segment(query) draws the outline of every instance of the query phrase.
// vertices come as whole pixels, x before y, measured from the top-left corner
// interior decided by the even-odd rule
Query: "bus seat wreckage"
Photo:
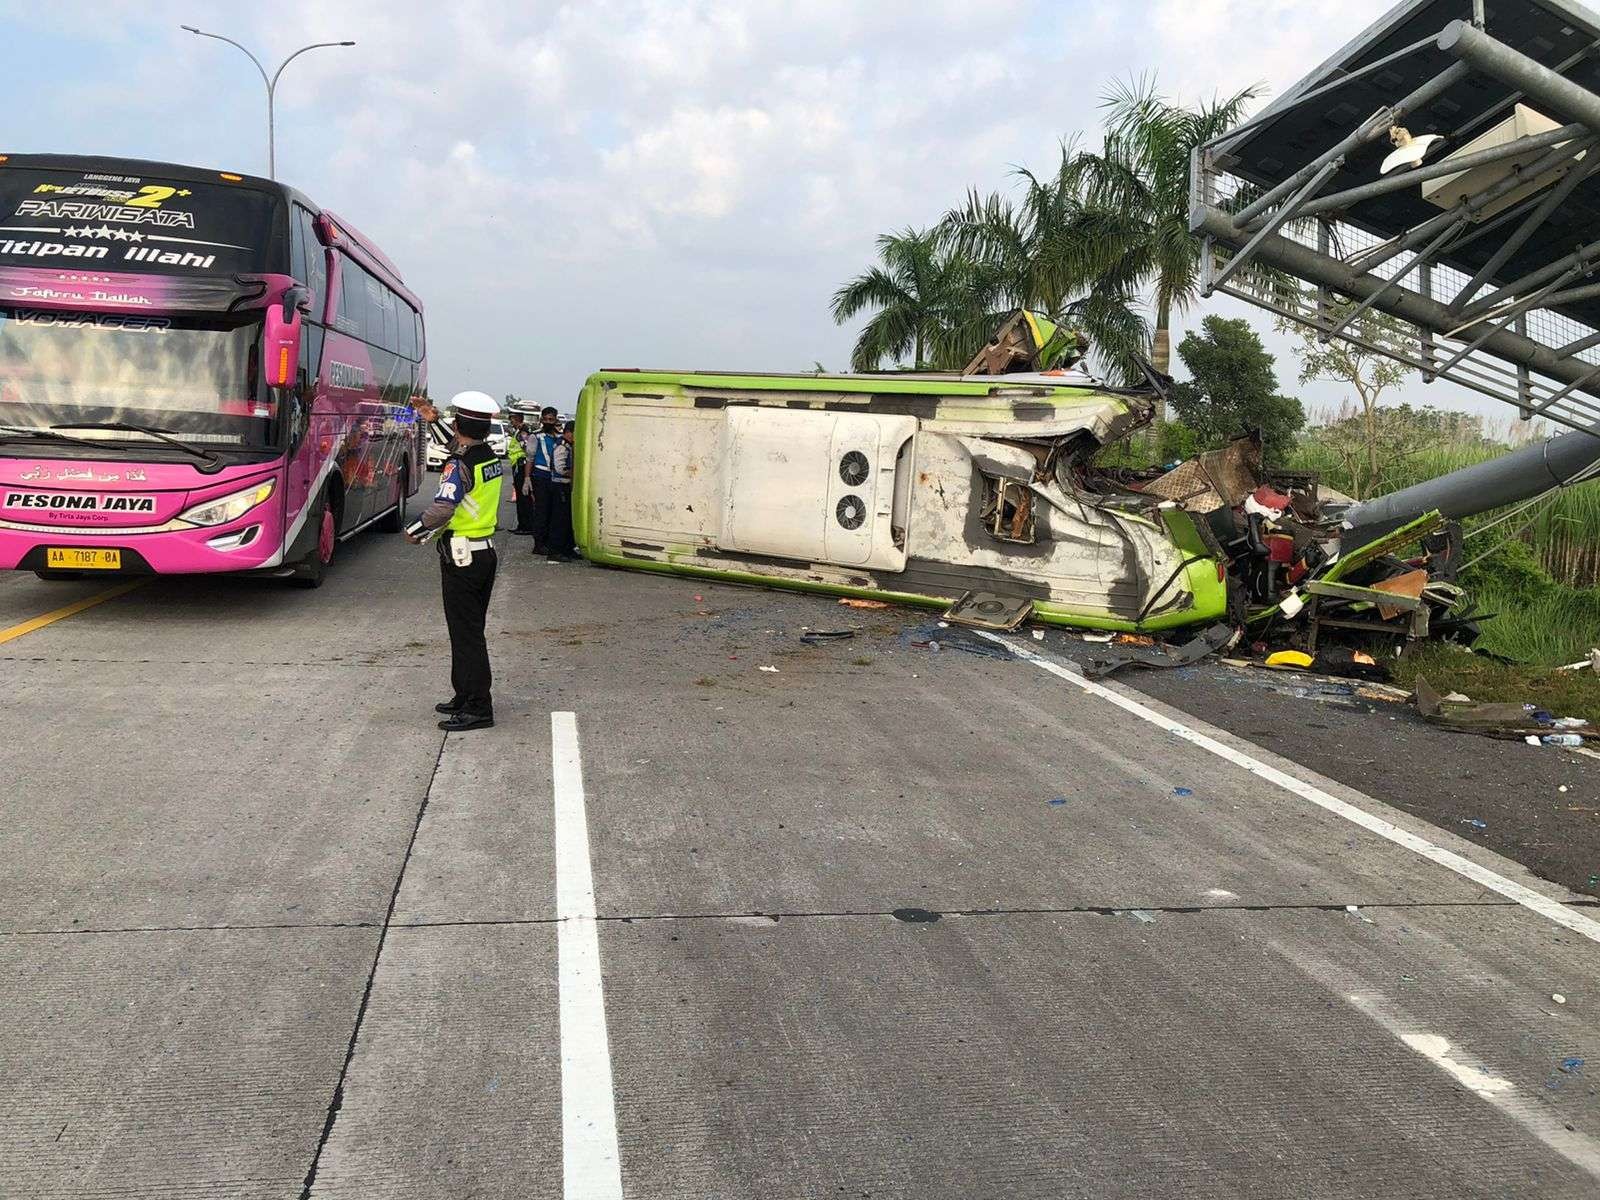
[[[1166,380],[1151,371],[1143,388],[1109,388],[1081,370],[1086,341],[1034,314],[1017,311],[960,374],[788,375],[606,370],[589,377],[580,400],[575,518],[588,557],[606,565],[947,608],[952,621],[1009,629],[1026,620],[1138,635],[1201,627],[1204,631],[1174,654],[1154,645],[1107,651],[1105,670],[1131,662],[1172,665],[1233,645],[1249,629],[1274,625],[1315,652],[1319,642],[1472,635],[1466,598],[1454,581],[1460,529],[1433,512],[1351,530],[1311,477],[1267,471],[1254,435],[1168,470],[1142,472],[1101,466],[1102,452],[1147,425]]]

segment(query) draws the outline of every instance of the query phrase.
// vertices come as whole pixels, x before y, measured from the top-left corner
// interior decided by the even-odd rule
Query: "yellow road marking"
[[[124,594],[143,585],[147,580],[139,579],[119,585],[0,631],[0,644],[4,644],[44,627]]]

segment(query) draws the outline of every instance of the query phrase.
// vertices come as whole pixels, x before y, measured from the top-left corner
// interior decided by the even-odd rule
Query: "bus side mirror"
[[[297,375],[301,328],[300,298],[293,295],[305,289],[291,288],[285,293],[282,305],[270,304],[265,309],[263,338],[267,380],[268,385],[274,387],[291,387]]]

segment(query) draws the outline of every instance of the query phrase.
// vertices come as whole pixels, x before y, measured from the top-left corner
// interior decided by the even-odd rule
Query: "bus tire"
[[[300,562],[296,563],[289,581],[294,586],[309,589],[320,587],[331,564],[337,542],[337,532],[333,506],[325,492],[312,519],[318,527],[318,537],[310,552]]]
[[[381,531],[393,533],[402,531],[406,523],[409,494],[409,466],[403,466],[399,475],[399,485],[396,505],[381,521],[378,526]]]

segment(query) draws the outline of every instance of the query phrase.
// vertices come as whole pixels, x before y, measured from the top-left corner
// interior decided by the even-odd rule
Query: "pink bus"
[[[312,588],[320,584],[340,542],[374,523],[399,530],[423,474],[424,328],[420,304],[386,256],[347,224],[282,183],[230,173],[133,160],[13,154],[0,156],[0,568],[31,570],[46,578],[118,574],[244,572],[280,575]]]

